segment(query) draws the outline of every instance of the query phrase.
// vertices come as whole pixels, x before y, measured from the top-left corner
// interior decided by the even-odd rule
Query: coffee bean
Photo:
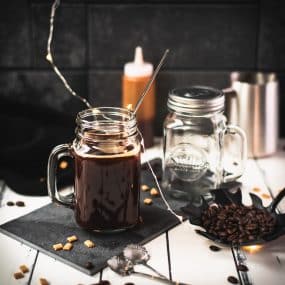
[[[211,245],[210,247],[209,245],[210,250],[215,251],[216,252],[221,250],[221,248],[217,246],[213,245]]]
[[[239,282],[237,278],[233,276],[230,276],[227,278],[228,282],[229,282],[233,284],[238,284]]]
[[[221,240],[228,243],[239,244],[260,239],[273,231],[276,224],[275,218],[268,211],[257,208],[253,206],[247,207],[242,205],[231,204],[223,206],[211,207],[203,211],[201,218],[203,227],[207,230],[207,232],[215,236]]]
[[[237,266],[237,269],[240,271],[247,272],[248,271],[248,267],[245,265],[241,264]]]
[[[22,201],[17,201],[16,204],[18,207],[24,207],[25,205],[26,204]]]
[[[92,262],[89,261],[85,263],[85,268],[88,269],[92,269],[94,266]]]
[[[8,206],[14,206],[16,204],[14,202],[10,201],[9,201],[5,204]]]
[[[101,285],[111,285],[111,283],[107,280],[102,280],[98,283]]]
[[[124,283],[124,285],[135,285],[135,284],[131,282],[126,282],[128,283]]]

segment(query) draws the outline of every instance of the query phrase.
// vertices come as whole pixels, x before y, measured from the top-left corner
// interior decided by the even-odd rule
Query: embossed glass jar
[[[233,181],[242,175],[247,154],[246,145],[246,138],[244,132],[238,126],[226,125],[226,118],[224,114],[225,97],[222,91],[213,88],[200,86],[193,86],[193,87],[173,89],[169,94],[167,105],[169,112],[164,122],[163,165],[163,176],[162,185],[165,191],[169,191],[170,196],[180,199],[184,199],[193,203],[200,203],[202,195],[206,193],[210,190],[218,187],[224,182]]]

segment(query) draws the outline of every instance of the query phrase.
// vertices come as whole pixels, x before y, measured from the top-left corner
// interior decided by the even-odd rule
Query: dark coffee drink
[[[47,182],[48,191],[52,201],[74,209],[77,224],[84,229],[107,233],[125,230],[134,226],[138,223],[140,215],[140,177],[141,167],[140,163],[141,143],[141,135],[137,128],[137,124],[136,117],[132,111],[122,108],[103,107],[84,110],[77,115],[76,121],[77,125],[76,132],[76,137],[71,144],[62,144],[55,147],[50,154],[48,163]],[[68,195],[61,196],[57,188],[57,171],[59,162],[62,157],[73,157],[75,166],[74,191]]]
[[[82,228],[109,231],[124,229],[134,226],[138,222],[139,214],[139,199],[140,177],[140,155],[138,151],[130,150],[126,149],[124,153],[110,155],[112,154],[88,155],[75,153],[75,216],[77,222]]]

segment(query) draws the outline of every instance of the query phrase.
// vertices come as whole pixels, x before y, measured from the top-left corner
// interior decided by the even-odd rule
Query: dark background
[[[171,53],[157,81],[157,103],[156,135],[161,134],[163,118],[167,112],[165,103],[169,89],[184,85],[202,84],[220,88],[228,87],[230,71],[248,70],[274,71],[278,73],[281,85],[280,100],[280,120],[285,106],[285,10],[282,1],[257,1],[243,0],[219,1],[215,0],[201,1],[162,1],[158,0],[148,1],[89,1],[67,0],[62,2],[56,14],[54,45],[54,56],[56,62],[75,90],[81,95],[89,99],[94,106],[105,105],[119,106],[121,99],[121,77],[124,63],[133,59],[134,48],[139,44],[144,48],[145,58],[156,65],[165,48],[171,48]],[[69,95],[45,59],[49,22],[50,7],[53,1],[21,0],[11,0],[6,3],[1,0],[0,19],[0,104],[6,100],[36,106],[44,106],[56,111],[64,112],[73,121],[76,112],[82,109],[83,105]],[[280,123],[280,136],[285,136],[285,125]]]

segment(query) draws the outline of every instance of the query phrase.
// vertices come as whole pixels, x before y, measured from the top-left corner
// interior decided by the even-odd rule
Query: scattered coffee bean
[[[92,269],[94,266],[92,262],[88,261],[87,263],[86,261],[85,268],[88,269]]]
[[[111,283],[107,280],[102,280],[98,283],[101,285],[111,285]]]
[[[124,283],[124,285],[135,285],[135,284],[131,282],[126,282],[128,283]]]
[[[245,265],[241,264],[237,266],[237,269],[240,271],[247,272],[248,271],[248,267]]]
[[[8,206],[14,206],[16,204],[14,202],[10,201],[9,201],[5,204]]]
[[[229,282],[233,284],[238,284],[239,282],[237,278],[233,276],[230,276],[227,278],[228,282]]]
[[[19,279],[24,278],[24,274],[21,272],[15,272],[14,274],[14,278],[17,279]]]
[[[16,204],[18,207],[24,207],[25,205],[26,204],[22,201],[17,201]]]
[[[103,280],[99,281],[100,282],[93,284],[89,284],[92,285],[111,285],[111,283],[107,280]]]
[[[215,251],[216,252],[221,250],[221,248],[217,246],[213,245],[209,246],[209,247],[211,251]]]
[[[248,207],[242,205],[231,204],[223,206],[212,206],[203,211],[201,218],[203,227],[207,230],[207,232],[219,238],[221,241],[234,244],[239,244],[260,239],[264,236],[272,232],[274,229],[276,222],[275,218],[266,210],[259,209],[253,206]]]

